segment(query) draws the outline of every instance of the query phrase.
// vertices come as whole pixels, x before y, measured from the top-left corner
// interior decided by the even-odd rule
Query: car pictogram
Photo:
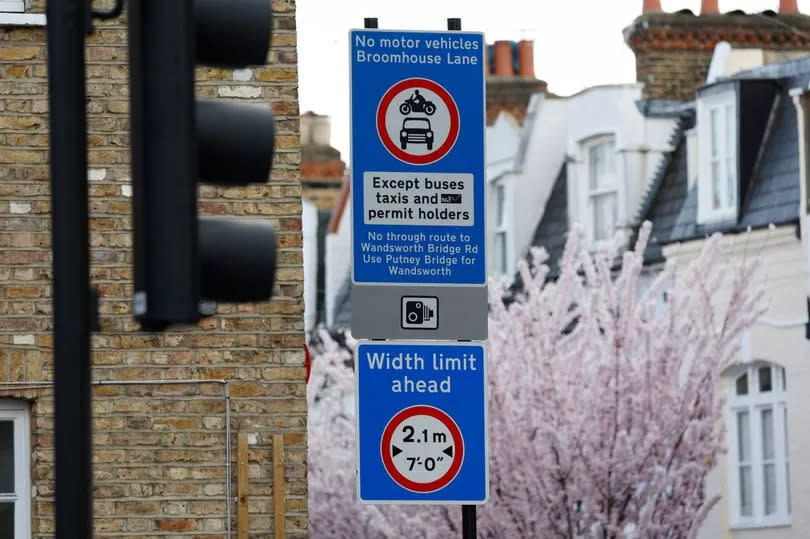
[[[400,146],[404,151],[409,143],[418,144],[426,144],[428,151],[433,149],[434,134],[429,120],[425,118],[407,118],[403,120],[402,128],[400,132]]]

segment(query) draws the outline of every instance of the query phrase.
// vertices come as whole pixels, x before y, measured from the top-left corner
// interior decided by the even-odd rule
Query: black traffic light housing
[[[275,235],[271,224],[262,221],[216,217],[197,218],[197,181],[234,186],[267,182],[273,158],[274,124],[270,106],[195,99],[194,73],[195,63],[226,67],[240,67],[265,64],[269,47],[272,18],[270,0],[134,0],[129,3],[130,94],[135,274],[135,316],[145,330],[161,330],[172,324],[194,323],[201,318],[201,304],[212,301],[249,302],[270,299],[275,271]]]

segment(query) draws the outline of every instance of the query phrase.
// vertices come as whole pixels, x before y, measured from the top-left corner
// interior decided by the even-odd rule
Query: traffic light
[[[234,187],[267,181],[273,157],[274,141],[274,121],[269,105],[241,104],[227,101],[195,99],[194,63],[230,68],[265,64],[269,47],[272,18],[270,0],[137,0],[129,3],[130,104],[134,224],[135,316],[145,330],[161,330],[169,325],[197,322],[210,301],[247,302],[266,300],[271,297],[275,270],[275,235],[271,224],[254,220],[197,216],[197,181]]]

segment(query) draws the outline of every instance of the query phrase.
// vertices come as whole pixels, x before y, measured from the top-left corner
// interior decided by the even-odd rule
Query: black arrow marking
[[[451,457],[453,456],[453,447],[452,445],[442,451],[445,454]]]
[[[395,457],[400,453],[402,452],[402,450],[395,446],[392,446],[392,456]]]

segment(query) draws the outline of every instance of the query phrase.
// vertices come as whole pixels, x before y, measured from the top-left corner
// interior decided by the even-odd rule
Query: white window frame
[[[700,224],[736,219],[739,200],[739,160],[738,151],[739,135],[737,101],[737,94],[732,86],[726,90],[699,97],[697,103],[698,155],[699,166],[698,179],[698,220]],[[720,198],[718,207],[714,208],[714,168],[715,164],[719,175]],[[720,130],[719,143],[715,149],[714,145],[712,115],[717,115]]]
[[[30,415],[27,403],[18,400],[0,399],[0,421],[13,421],[14,447],[15,490],[13,494],[0,494],[0,501],[4,502],[13,501],[15,505],[15,534],[13,539],[31,539],[31,498],[30,457]]]
[[[46,15],[43,13],[31,13],[27,11],[30,9],[30,0],[0,0],[0,27],[14,27],[18,26],[27,27],[38,27],[46,25]]]
[[[777,365],[764,362],[752,362],[734,370],[728,377],[727,425],[728,429],[728,468],[731,528],[736,529],[787,526],[791,524],[789,463],[787,447],[789,433],[786,425],[787,415],[785,379],[785,370]],[[762,410],[772,409],[773,427],[774,458],[767,462],[775,465],[775,513],[765,516],[763,439],[762,434]],[[748,430],[750,434],[748,461],[751,469],[752,516],[742,516],[739,472],[740,466],[738,420],[739,412],[748,412]],[[763,366],[771,369],[772,391],[759,393],[759,370]],[[736,381],[743,373],[748,375],[748,394],[744,396],[736,395]]]
[[[584,221],[586,225],[586,232],[589,243],[593,248],[602,243],[612,241],[623,219],[623,186],[621,165],[616,137],[611,134],[593,137],[582,143],[585,203],[585,212]],[[614,183],[612,186],[591,188],[591,150],[603,144],[613,144]],[[596,233],[595,206],[594,201],[595,197],[613,193],[615,196],[616,218],[613,231],[609,233],[607,238],[596,240]]]
[[[24,13],[26,10],[26,0],[0,0],[0,13]]]
[[[495,265],[495,272],[500,280],[506,285],[510,284],[516,270],[512,254],[512,240],[510,215],[512,206],[510,184],[505,178],[499,178],[491,182],[493,202],[493,226],[493,253]],[[504,198],[499,199],[499,191]]]

